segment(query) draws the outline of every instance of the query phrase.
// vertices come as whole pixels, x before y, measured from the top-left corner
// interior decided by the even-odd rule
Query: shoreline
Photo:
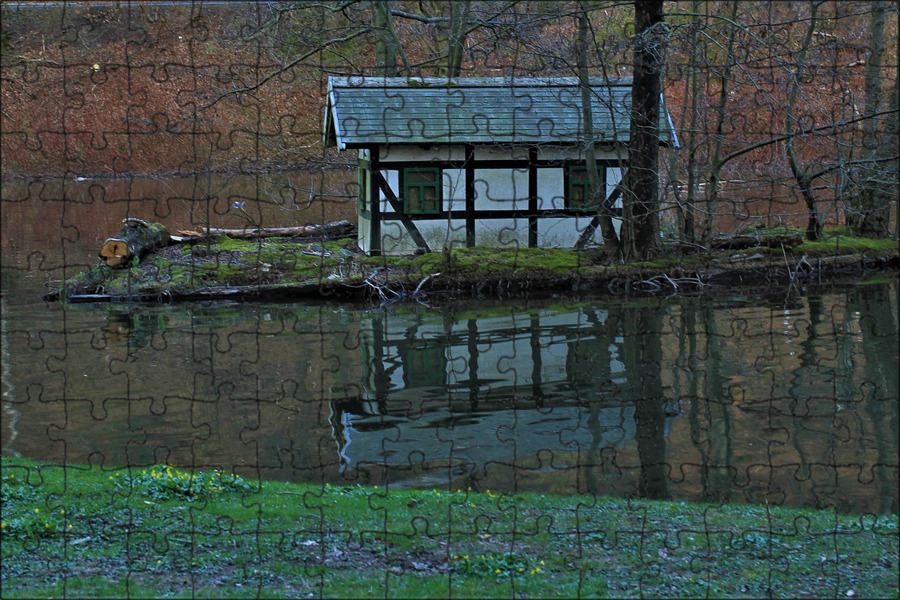
[[[884,277],[895,279],[900,271],[900,256],[874,257],[861,253],[821,256],[806,262],[808,267],[793,270],[789,264],[779,264],[771,257],[729,258],[726,254],[699,264],[650,267],[643,265],[621,266],[583,266],[568,272],[524,265],[519,268],[481,271],[477,268],[441,269],[444,258],[440,253],[429,253],[433,256],[379,257],[346,256],[335,266],[322,263],[319,271],[311,276],[298,279],[285,275],[241,283],[213,280],[209,284],[191,287],[139,281],[140,276],[133,278],[134,286],[118,287],[109,281],[116,271],[101,266],[76,276],[74,285],[53,290],[42,297],[44,301],[63,301],[71,303],[110,302],[162,304],[180,302],[218,300],[263,301],[285,301],[304,299],[379,300],[383,303],[441,301],[450,298],[457,300],[474,300],[487,297],[524,297],[543,294],[597,295],[615,298],[694,297],[744,289],[756,293],[781,289],[805,292],[823,287],[860,285]],[[173,266],[159,267],[161,259],[150,256],[145,262],[156,265],[157,276]],[[356,261],[359,274],[342,275],[344,268]],[[84,283],[92,274],[104,280],[92,284]]]

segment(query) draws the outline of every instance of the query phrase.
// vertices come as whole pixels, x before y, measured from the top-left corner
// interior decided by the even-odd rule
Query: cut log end
[[[154,250],[168,245],[171,241],[167,229],[162,224],[156,223],[148,224],[138,219],[127,219],[117,237],[108,238],[101,247],[99,254],[100,259],[109,267],[126,267],[136,259],[140,259],[145,255]]]
[[[109,238],[103,245],[99,254],[100,259],[108,266],[113,267],[119,266],[125,263],[130,257],[130,253],[127,242],[123,240],[114,238]]]

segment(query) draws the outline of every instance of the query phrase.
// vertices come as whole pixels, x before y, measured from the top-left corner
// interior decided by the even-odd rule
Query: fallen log
[[[106,239],[99,252],[100,259],[109,267],[122,267],[130,265],[136,257],[138,260],[148,253],[158,248],[169,245],[171,241],[170,236],[165,226],[159,223],[148,223],[140,219],[132,218],[123,219],[124,224],[118,236]]]
[[[801,235],[785,235],[763,236],[758,237],[746,235],[732,236],[717,237],[712,240],[710,247],[714,249],[744,249],[762,246],[775,248],[782,247],[792,248],[798,245],[803,241]]]
[[[248,239],[270,237],[307,236],[318,234],[323,234],[332,236],[352,233],[354,227],[349,221],[343,220],[322,225],[318,224],[312,225],[287,227],[234,229],[220,228],[205,228],[200,231],[180,231],[178,236],[172,238],[176,241],[193,241],[206,237],[224,235],[234,239]]]

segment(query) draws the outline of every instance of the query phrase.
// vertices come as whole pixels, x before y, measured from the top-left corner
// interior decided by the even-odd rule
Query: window
[[[595,201],[591,196],[590,183],[586,166],[572,165],[567,169],[568,183],[567,208],[574,210],[587,211],[595,211],[605,198],[606,192],[606,168],[602,165],[597,166],[600,187],[599,196]]]
[[[403,185],[404,211],[408,214],[436,214],[441,212],[441,173],[439,168],[408,168],[403,171],[404,181]]]
[[[447,384],[446,378],[447,364],[444,344],[438,339],[410,339],[398,343],[397,348],[404,370],[404,382],[407,389],[417,387],[441,387]]]

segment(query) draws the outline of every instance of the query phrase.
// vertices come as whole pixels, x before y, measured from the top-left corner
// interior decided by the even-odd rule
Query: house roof
[[[580,90],[577,78],[455,78],[396,78],[352,77],[329,77],[323,140],[325,146],[336,146],[340,149],[367,147],[381,144],[488,143],[543,144],[572,144],[584,141]],[[632,77],[592,81],[593,138],[599,143],[628,143],[630,130],[629,115]],[[668,111],[660,110],[660,144],[677,146],[677,140]]]

